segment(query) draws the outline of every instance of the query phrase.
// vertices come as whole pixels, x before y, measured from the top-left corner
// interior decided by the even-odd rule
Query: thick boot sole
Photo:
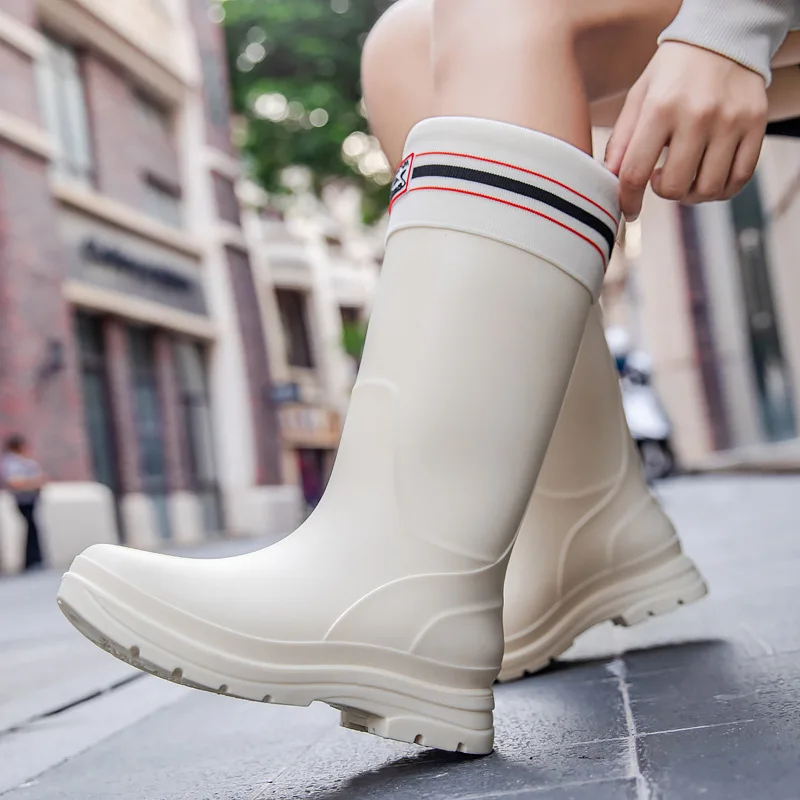
[[[692,561],[684,555],[671,558],[665,563],[636,571],[625,570],[623,574],[612,574],[596,581],[590,587],[564,602],[550,615],[549,619],[535,626],[527,636],[518,637],[507,643],[503,664],[498,681],[507,682],[538,672],[569,649],[577,637],[597,624],[608,621],[625,626],[631,626],[697,601],[708,593],[706,582]]]
[[[265,703],[305,707],[318,700],[341,711],[341,727],[399,741],[443,750],[478,755],[489,754],[493,748],[493,694],[490,688],[485,692],[449,690],[405,675],[367,666],[326,661],[326,656],[338,647],[321,644],[315,662],[291,666],[253,662],[199,642],[189,640],[128,607],[77,574],[66,573],[59,590],[58,605],[71,624],[90,641],[117,658],[145,672],[182,685],[222,695]]]

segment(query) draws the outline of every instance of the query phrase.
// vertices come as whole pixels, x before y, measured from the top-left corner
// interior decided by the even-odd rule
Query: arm
[[[40,490],[47,484],[48,480],[46,475],[40,464],[34,461],[37,471],[36,475],[28,477],[29,490]]]
[[[15,492],[34,491],[41,489],[46,483],[44,476],[38,476],[33,478],[15,477],[8,478],[5,482],[8,488]]]
[[[798,3],[794,0],[708,0],[685,0],[675,19],[659,37],[659,44],[666,41],[676,41],[698,46],[724,56],[762,75],[768,86],[771,79],[770,64],[798,13]]]
[[[40,467],[37,464],[37,474],[33,475],[14,468],[8,464],[4,464],[0,470],[0,478],[5,487],[14,492],[19,492],[36,491],[42,488],[47,482],[46,477]]]
[[[729,199],[745,185],[755,170],[766,127],[768,105],[766,87],[771,78],[770,63],[792,25],[800,21],[800,0],[684,0],[678,15],[659,39],[660,47],[640,78],[629,92],[606,150],[606,166],[620,178],[622,210],[629,220],[638,216],[647,183],[663,198],[687,203]],[[655,167],[665,147],[668,153],[663,168]]]

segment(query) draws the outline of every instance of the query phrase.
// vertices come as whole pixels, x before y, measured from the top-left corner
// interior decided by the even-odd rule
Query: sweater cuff
[[[729,0],[721,12],[719,0],[685,0],[675,20],[662,33],[658,40],[659,45],[665,41],[678,41],[701,47],[724,56],[762,75],[768,86],[771,80],[770,63],[787,34],[793,20],[794,6],[792,0]]]

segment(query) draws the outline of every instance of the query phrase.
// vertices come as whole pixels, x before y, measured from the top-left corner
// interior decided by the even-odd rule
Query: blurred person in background
[[[20,434],[14,434],[6,440],[0,466],[0,478],[3,484],[12,494],[22,517],[26,523],[25,570],[41,567],[43,560],[41,550],[39,531],[36,520],[36,511],[41,490],[47,481],[40,464],[31,456],[28,441]]]

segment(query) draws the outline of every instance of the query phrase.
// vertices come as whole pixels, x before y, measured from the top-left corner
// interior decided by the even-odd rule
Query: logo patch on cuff
[[[395,201],[406,192],[407,192],[410,184],[414,154],[412,153],[405,158],[399,166],[391,185],[389,203],[389,208],[390,212]]]

